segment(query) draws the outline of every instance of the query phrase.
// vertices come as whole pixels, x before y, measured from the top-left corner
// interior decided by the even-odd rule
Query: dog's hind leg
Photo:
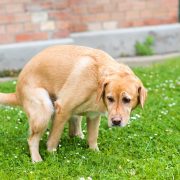
[[[81,124],[82,120],[82,116],[72,116],[69,121],[69,136],[72,137],[77,136],[81,138],[82,140],[84,137],[84,133],[83,135]]]
[[[70,112],[65,112],[57,113],[56,111],[55,116],[55,117],[53,121],[52,126],[51,132],[48,139],[47,146],[47,150],[50,152],[56,151],[61,135],[64,129],[65,124],[68,120],[70,117]]]
[[[53,105],[46,90],[39,88],[32,91],[31,92],[31,96],[27,97],[27,98],[23,104],[24,104],[24,108],[27,113],[28,117],[29,117],[30,135],[28,139],[28,141],[31,157],[33,162],[37,162],[42,161],[42,159],[39,153],[39,143],[42,135],[46,129],[48,125],[48,123],[53,113]]]

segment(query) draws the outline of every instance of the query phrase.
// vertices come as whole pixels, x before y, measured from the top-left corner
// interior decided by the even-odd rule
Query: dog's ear
[[[96,103],[98,103],[103,96],[105,92],[105,88],[109,82],[110,81],[110,77],[114,74],[114,70],[110,67],[107,69],[101,69],[100,75],[99,78],[98,85],[97,94]]]
[[[142,108],[144,107],[144,104],[147,97],[147,91],[142,84],[138,89],[139,97],[139,102]]]
[[[96,103],[98,103],[102,97],[105,91],[105,87],[107,86],[108,82],[108,80],[105,80],[103,77],[103,79],[99,81],[98,85],[97,94]]]

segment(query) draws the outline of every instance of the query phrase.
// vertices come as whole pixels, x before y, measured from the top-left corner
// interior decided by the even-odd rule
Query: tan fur
[[[16,96],[16,93],[10,93],[8,94],[0,93],[0,102],[1,104],[10,105],[19,105],[19,103]]]
[[[0,96],[0,103],[4,104],[21,105],[24,109],[29,119],[30,132],[30,136],[28,140],[32,161],[37,162],[42,160],[39,151],[39,142],[42,135],[46,128],[55,110],[54,118],[50,135],[47,144],[48,151],[55,151],[58,145],[59,140],[64,128],[65,123],[69,120],[69,131],[70,136],[78,135],[83,139],[83,134],[81,128],[81,119],[77,115],[87,115],[88,137],[88,144],[91,149],[98,150],[97,142],[98,134],[98,129],[100,121],[100,114],[104,112],[108,111],[108,123],[110,127],[114,121],[123,121],[119,125],[123,126],[127,124],[131,111],[139,102],[143,107],[146,96],[146,91],[141,82],[134,74],[129,67],[118,63],[106,53],[100,50],[79,46],[65,45],[63,46],[54,46],[44,50],[31,59],[21,72],[19,76],[15,93],[9,95],[1,93]],[[128,104],[124,104],[121,99],[125,96],[131,98],[131,102]],[[109,102],[107,95],[112,97],[114,101],[113,103]]]

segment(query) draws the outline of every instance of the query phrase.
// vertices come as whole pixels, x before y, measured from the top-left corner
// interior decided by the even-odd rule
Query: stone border
[[[17,80],[17,78],[13,77],[3,77],[1,78],[0,79],[0,83],[3,82],[12,81],[13,80]]]
[[[139,57],[124,57],[116,59],[117,61],[117,62],[126,64],[131,67],[145,67],[151,65],[155,63],[159,63],[164,61],[170,58],[172,58],[179,57],[179,61],[180,59],[180,53],[170,53],[172,54],[158,55],[151,56]],[[15,77],[2,77],[4,78],[0,78],[0,82],[4,82],[13,80],[17,80],[17,78]]]
[[[137,57],[125,57],[119,58],[116,60],[120,63],[123,63],[129,65],[131,67],[140,67],[144,66],[143,67],[151,65],[155,63],[159,63],[164,61],[170,58],[180,57],[180,52],[178,53],[173,53],[161,55],[147,56],[139,57],[135,56]]]

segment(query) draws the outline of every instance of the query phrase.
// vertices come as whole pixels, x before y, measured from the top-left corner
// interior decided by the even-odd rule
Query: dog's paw
[[[57,148],[49,147],[47,147],[47,151],[51,153],[56,152],[57,152]]]
[[[35,157],[32,157],[32,163],[36,163],[41,162],[43,161],[40,155],[39,155]]]
[[[99,149],[97,145],[92,145],[88,147],[90,148],[89,149],[93,150],[94,151],[98,151],[99,153]]]
[[[47,145],[47,151],[50,152],[56,152],[57,151],[58,143],[59,142],[56,142],[48,140]]]
[[[68,135],[71,137],[69,138],[78,137],[81,139],[84,139],[84,134],[82,133],[76,133]]]
[[[82,133],[80,133],[76,135],[78,137],[82,139],[84,139],[84,134]]]

